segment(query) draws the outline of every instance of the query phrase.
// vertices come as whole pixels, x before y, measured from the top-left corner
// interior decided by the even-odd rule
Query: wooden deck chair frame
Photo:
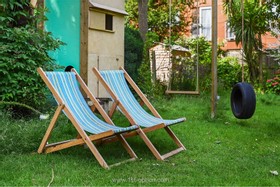
[[[141,128],[135,132],[128,133],[124,135],[126,139],[126,137],[134,136],[138,133],[155,157],[159,160],[163,160],[182,151],[187,149],[185,147],[170,128],[170,127],[162,123],[163,124],[157,124],[151,127]],[[175,143],[175,144],[179,147],[174,150],[170,152],[163,155],[161,155],[146,135],[146,133],[159,129],[163,129],[162,128],[165,130]],[[118,98],[103,78],[99,71],[95,66],[92,70],[97,77],[98,79],[111,96],[113,100],[113,103],[111,108],[109,112],[109,116],[112,117],[118,106],[120,108],[122,112],[126,117],[129,121],[131,125],[136,124],[133,118],[122,104]],[[129,75],[124,69],[125,68],[121,67],[120,68],[124,73],[125,78],[141,99],[141,103],[145,104],[155,117],[162,118],[160,115],[139,88]]]
[[[112,130],[107,131],[99,134],[88,135],[80,126],[73,115],[69,110],[58,93],[52,85],[42,68],[38,68],[37,70],[43,80],[52,93],[58,103],[58,106],[44,136],[40,145],[38,149],[38,153],[49,153],[57,151],[78,145],[86,144],[99,163],[103,168],[108,169],[113,166],[118,165],[125,162],[134,160],[138,157],[136,155],[127,142],[124,138],[122,134],[116,133]],[[109,137],[114,137],[118,139],[127,151],[131,158],[125,161],[114,164],[109,166],[103,158],[92,141],[98,141]],[[49,144],[47,142],[50,137],[51,133],[62,110],[63,110],[74,126],[78,133],[78,137],[73,139]],[[95,107],[99,112],[108,124],[114,125],[112,121],[99,103],[90,91],[82,79],[78,74],[75,69],[70,70],[75,73],[77,81],[78,81],[82,89],[93,103]]]

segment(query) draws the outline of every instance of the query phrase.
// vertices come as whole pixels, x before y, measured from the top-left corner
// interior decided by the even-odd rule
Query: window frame
[[[200,27],[199,28],[199,34],[200,36],[204,36],[206,40],[211,41],[212,37],[212,18],[211,20],[212,14],[212,7],[208,6],[206,7],[200,7],[199,12],[199,23]],[[209,21],[210,20],[209,32],[210,30],[209,34],[210,33],[208,37],[205,33],[204,31],[203,33],[203,27],[204,27],[202,23],[203,18],[202,15],[202,11],[204,11],[205,10],[210,10],[210,15],[207,17],[210,17]]]
[[[235,40],[236,36],[234,32],[232,31],[231,30],[229,26],[229,22],[227,20],[225,23],[225,36],[226,40],[232,41]]]

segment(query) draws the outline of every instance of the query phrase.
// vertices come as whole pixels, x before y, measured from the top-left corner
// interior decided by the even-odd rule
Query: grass
[[[254,116],[247,120],[238,120],[232,115],[229,102],[229,93],[223,93],[218,103],[216,119],[210,119],[210,95],[192,96],[177,96],[167,99],[162,99],[152,102],[164,118],[187,117],[187,121],[182,124],[173,126],[173,130],[186,147],[187,151],[182,152],[164,161],[157,161],[153,156],[139,137],[132,137],[127,140],[138,156],[139,160],[121,165],[108,170],[101,168],[89,150],[83,146],[79,146],[50,154],[37,154],[36,151],[50,120],[35,119],[27,120],[14,120],[8,115],[0,112],[1,118],[0,127],[1,131],[0,138],[1,152],[0,157],[0,186],[46,186],[50,185],[57,186],[111,186],[115,185],[122,186],[202,186],[279,186],[279,176],[273,175],[270,171],[280,171],[280,112],[279,108],[280,102],[280,97],[273,95],[257,95],[257,107]],[[105,159],[110,164],[129,158],[118,142],[98,147]],[[61,116],[52,137],[55,140],[73,137],[77,135],[66,117]],[[149,136],[159,150],[164,153],[175,147],[163,131],[149,133]],[[126,120],[118,113],[114,118],[115,124],[127,124]]]

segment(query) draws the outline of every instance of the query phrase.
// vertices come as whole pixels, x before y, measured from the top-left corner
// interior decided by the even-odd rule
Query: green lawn
[[[50,120],[35,119],[29,120],[11,120],[9,116],[0,112],[0,134],[1,155],[0,162],[0,186],[46,186],[50,184],[54,186],[110,186],[114,185],[125,186],[134,186],[138,185],[145,186],[195,186],[199,185],[216,186],[228,185],[233,186],[280,186],[280,176],[273,175],[270,171],[280,171],[280,96],[270,95],[257,95],[257,107],[254,116],[248,120],[238,120],[232,115],[229,100],[229,93],[222,94],[218,104],[216,119],[210,119],[210,95],[192,96],[175,96],[171,98],[152,101],[152,102],[164,118],[187,117],[187,122],[171,127],[186,147],[188,149],[164,161],[157,161],[139,137],[132,137],[127,140],[138,156],[139,160],[105,170],[99,165],[89,150],[83,146],[76,147],[50,154],[37,154],[36,151]],[[100,151],[109,165],[129,157],[118,142],[99,146]],[[74,137],[77,135],[65,116],[61,116],[52,137],[55,140]],[[152,141],[162,153],[169,151],[175,147],[163,130],[148,134]],[[114,118],[116,124],[127,124],[126,120],[118,113]]]

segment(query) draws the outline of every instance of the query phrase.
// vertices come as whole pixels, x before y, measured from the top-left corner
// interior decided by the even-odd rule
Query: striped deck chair
[[[116,137],[121,143],[129,154],[131,158],[126,161],[135,160],[137,156],[125,140],[122,134],[123,133],[139,129],[136,125],[128,127],[119,127],[114,125],[112,121],[96,99],[92,94],[77,72],[73,69],[69,72],[45,72],[39,67],[37,71],[52,93],[58,104],[58,106],[51,121],[38,150],[38,154],[43,152],[48,153],[79,145],[86,144],[101,166],[107,169],[113,165],[109,166],[105,161],[93,143],[93,141],[97,141],[112,137]],[[78,137],[70,140],[49,144],[47,142],[58,118],[62,110],[67,117],[68,117],[74,126],[78,133]],[[90,108],[84,98],[79,88],[79,84],[94,105],[105,121],[102,120],[95,115]]]
[[[142,127],[141,130],[137,131],[138,133],[143,139],[156,158],[159,160],[163,160],[186,149],[184,146],[176,136],[170,128],[170,126],[184,121],[187,119],[185,118],[181,118],[173,120],[167,120],[163,119],[141,91],[125,70],[121,66],[120,70],[115,70],[99,71],[95,68],[93,68],[93,71],[104,87],[108,92],[114,101],[111,110],[109,111],[109,115],[111,118],[117,108],[128,118],[130,124],[136,124]],[[145,133],[156,130],[164,128],[172,139],[177,144],[178,148],[170,152],[163,155],[160,154],[145,134]],[[128,82],[131,86],[139,96],[144,104],[146,105],[153,115],[145,111],[138,101],[136,99],[132,93],[129,87]],[[131,135],[135,135],[135,133],[131,133]]]

